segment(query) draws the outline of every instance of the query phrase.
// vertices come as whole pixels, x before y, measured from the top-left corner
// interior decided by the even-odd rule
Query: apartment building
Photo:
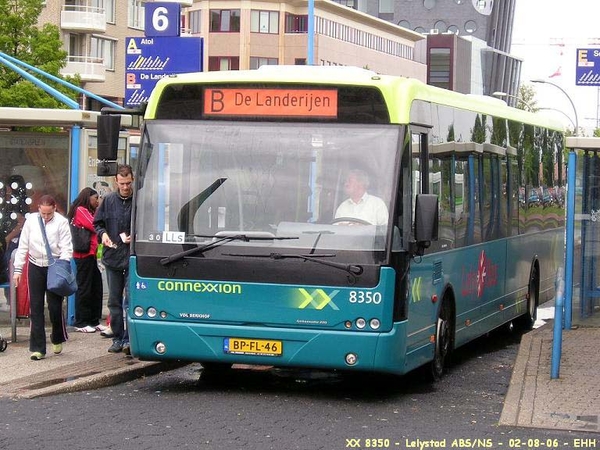
[[[125,37],[144,36],[144,3],[140,0],[54,0],[46,1],[38,23],[52,23],[59,27],[65,49],[68,53],[67,65],[60,71],[64,75],[80,75],[84,89],[119,104],[123,103],[125,72]],[[81,106],[88,110],[98,110],[102,105],[90,98],[81,98]]]
[[[250,0],[242,2],[238,0],[201,0],[184,2],[182,9],[182,35],[202,37],[204,41],[204,70],[226,70],[253,69],[266,64],[300,65],[308,63],[308,24],[309,0]],[[59,26],[64,44],[69,56],[67,65],[61,72],[66,75],[80,74],[84,89],[122,105],[125,89],[125,37],[144,37],[145,2],[141,0],[56,0],[47,2],[40,18],[40,23],[53,23]],[[417,46],[418,41],[424,42],[425,35],[357,10],[326,0],[314,0],[314,31],[312,63],[318,65],[348,65],[368,68],[377,72],[417,78],[423,81],[427,80],[426,57],[423,45]],[[98,110],[101,105],[92,99],[86,98],[81,101],[86,109]]]

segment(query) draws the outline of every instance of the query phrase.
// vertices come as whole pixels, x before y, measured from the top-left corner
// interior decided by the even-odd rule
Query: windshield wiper
[[[197,235],[198,237],[217,238],[215,241],[183,251],[171,255],[160,260],[160,263],[164,266],[194,254],[201,254],[208,250],[215,248],[232,241],[238,241],[249,242],[253,240],[275,240],[298,239],[298,237],[266,236],[252,236],[244,234],[237,234],[233,235],[229,235],[221,237],[219,236],[209,236]]]
[[[229,253],[224,255],[228,256],[241,257],[270,258],[275,260],[288,259],[301,259],[343,270],[353,276],[358,276],[362,274],[364,270],[362,266],[358,265],[339,263],[319,259],[317,258],[331,257],[335,257],[336,254],[290,254],[275,253],[265,254],[237,254]]]

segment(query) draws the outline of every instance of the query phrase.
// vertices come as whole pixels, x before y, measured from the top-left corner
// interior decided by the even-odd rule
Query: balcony
[[[61,14],[61,29],[77,31],[102,33],[106,31],[106,18],[104,8],[93,7],[89,6],[69,5],[64,5]]]
[[[104,82],[106,78],[105,73],[105,68],[102,58],[81,56],[68,56],[67,63],[65,67],[59,72],[64,76],[74,76],[79,74],[83,82]]]

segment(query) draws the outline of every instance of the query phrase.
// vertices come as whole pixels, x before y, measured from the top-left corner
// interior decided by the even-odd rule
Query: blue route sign
[[[181,9],[181,5],[177,3],[157,2],[145,3],[145,37],[161,36],[166,37],[180,36]]]
[[[130,37],[126,38],[125,105],[129,107],[136,107],[147,101],[157,81],[166,76],[173,74],[203,71],[203,38],[199,37]]]
[[[594,49],[577,49],[576,54],[576,86],[600,86],[600,48],[596,48]]]

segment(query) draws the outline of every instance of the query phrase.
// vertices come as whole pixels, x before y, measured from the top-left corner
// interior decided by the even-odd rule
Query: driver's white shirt
[[[378,197],[365,193],[357,203],[356,203],[350,198],[341,203],[337,209],[335,214],[335,218],[345,217],[361,219],[368,222],[373,225],[386,225],[388,221],[388,210],[383,200]]]

